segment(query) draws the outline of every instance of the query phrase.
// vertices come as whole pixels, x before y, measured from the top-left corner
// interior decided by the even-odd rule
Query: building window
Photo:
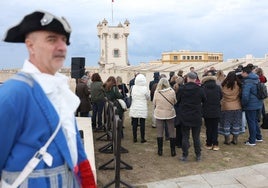
[[[186,56],[181,57],[184,59],[182,60],[186,60]],[[267,55],[267,60],[268,58],[268,53]]]
[[[199,56],[199,60],[202,60],[202,56]]]
[[[190,60],[190,56],[187,56],[187,60]]]
[[[198,60],[198,56],[195,56],[195,60]]]
[[[178,56],[174,56],[174,59],[175,61],[178,60]]]
[[[194,56],[191,56],[191,60],[194,60]]]
[[[118,33],[114,33],[113,36],[114,39],[119,39],[119,34]]]
[[[113,55],[115,58],[119,57],[119,49],[114,49],[113,54]]]

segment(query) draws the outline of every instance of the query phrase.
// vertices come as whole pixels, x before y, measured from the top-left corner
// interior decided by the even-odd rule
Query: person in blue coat
[[[263,100],[257,98],[257,84],[259,81],[259,76],[252,72],[252,71],[251,67],[247,66],[242,69],[243,84],[242,85],[242,97],[241,101],[242,105],[242,108],[245,112],[247,123],[248,124],[249,136],[248,140],[244,144],[250,146],[255,146],[257,141],[258,142],[262,142],[262,136],[261,131],[258,124],[258,120],[260,111],[262,108]]]
[[[8,30],[4,38],[4,42],[25,43],[30,57],[24,62],[22,70],[4,83],[0,89],[0,146],[1,150],[0,161],[0,175],[2,187],[52,188],[65,187],[96,187],[95,180],[80,137],[75,119],[75,112],[80,102],[78,97],[69,89],[68,82],[68,78],[58,72],[65,60],[71,32],[71,28],[66,20],[55,16],[45,11],[36,11],[25,16],[21,22]]]

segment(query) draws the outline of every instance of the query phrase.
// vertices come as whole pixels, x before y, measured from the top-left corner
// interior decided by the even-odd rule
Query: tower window
[[[113,54],[113,55],[115,58],[119,57],[120,53],[119,55],[119,49],[114,49]]]
[[[114,33],[113,36],[114,39],[119,39],[119,34],[118,33]]]

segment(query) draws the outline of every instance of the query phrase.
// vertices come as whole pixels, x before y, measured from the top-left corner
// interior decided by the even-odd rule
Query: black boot
[[[238,141],[238,135],[233,135],[233,138],[231,142],[232,144],[237,145]]]
[[[157,137],[158,151],[158,155],[161,156],[162,156],[163,148],[163,137]]]
[[[143,124],[141,124],[140,127],[141,141],[141,143],[144,143],[148,141],[146,140],[145,139],[145,125]]]
[[[225,135],[225,139],[224,144],[229,145],[230,145],[230,135]]]
[[[171,154],[172,157],[176,156],[175,143],[175,138],[170,138],[170,142]]]
[[[133,124],[132,126],[133,136],[133,141],[134,143],[137,142],[137,125]]]

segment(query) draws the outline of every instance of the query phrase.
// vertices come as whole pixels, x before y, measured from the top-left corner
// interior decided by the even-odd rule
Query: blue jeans
[[[249,136],[249,140],[248,138],[249,143],[254,144],[255,144],[256,140],[256,139],[261,140],[262,138],[261,132],[258,124],[258,119],[260,111],[261,110],[245,110],[246,118],[248,124]]]
[[[95,128],[96,128],[97,123],[98,124],[98,128],[101,128],[102,126],[102,116],[105,102],[104,104],[104,101],[99,101],[97,102],[93,102],[92,105],[92,112],[93,110],[92,114],[93,112],[92,117],[92,127]],[[98,118],[98,123],[97,121]]]

